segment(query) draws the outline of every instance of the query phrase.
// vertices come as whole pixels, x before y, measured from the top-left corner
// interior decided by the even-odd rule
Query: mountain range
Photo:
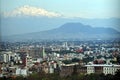
[[[61,17],[57,18],[59,17],[55,18],[41,17],[33,17],[27,16],[29,17],[13,17],[1,18],[1,22],[0,31],[1,32],[0,36],[7,36],[19,34],[29,33],[42,31],[49,30],[53,29],[58,28],[64,24],[67,23],[79,23],[79,22],[83,24],[92,26],[93,27],[104,27],[108,28],[107,27],[116,29],[116,30],[120,31],[120,19],[118,18],[101,19],[95,19],[77,18],[79,17],[73,18],[59,18]]]
[[[3,37],[3,40],[17,40],[15,41],[24,40],[51,40],[58,39],[56,40],[63,39],[83,39],[81,40],[86,39],[107,39],[116,38],[120,38],[120,32],[112,28],[97,27],[93,27],[89,25],[85,25],[81,23],[74,23],[70,22],[72,23],[66,23],[59,27],[54,29],[44,31],[36,32],[29,33],[17,35]]]

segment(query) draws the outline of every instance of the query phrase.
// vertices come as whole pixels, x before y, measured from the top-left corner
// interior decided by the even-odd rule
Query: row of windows
[[[116,68],[104,68],[104,70],[115,71],[118,69]]]
[[[104,71],[105,74],[114,74],[115,72],[114,71],[110,72],[111,71]]]
[[[115,70],[120,69],[120,68],[103,68],[103,70]],[[92,67],[88,67],[87,70],[94,70],[94,68]]]

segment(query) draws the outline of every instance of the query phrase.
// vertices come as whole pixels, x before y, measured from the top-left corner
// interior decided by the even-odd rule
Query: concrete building
[[[0,57],[1,59],[0,60],[1,62],[5,62],[5,63],[9,62],[13,60],[14,56],[15,53],[13,53],[10,51],[3,51],[2,53],[1,51]]]
[[[100,64],[93,64],[91,65],[85,65],[87,68],[87,74],[96,73],[101,74],[99,73],[104,73],[105,75],[108,74],[113,74],[114,75],[117,70],[120,69],[120,65],[114,65]]]
[[[44,60],[46,57],[45,49],[46,48],[42,47],[42,52],[40,54],[40,58],[41,56]]]
[[[87,66],[87,74],[95,73],[95,71],[94,66]]]
[[[17,69],[16,70],[16,75],[20,75],[27,76],[27,69],[23,69],[19,68]]]
[[[111,65],[109,66],[104,66],[103,68],[103,72],[106,76],[106,74],[110,74],[114,75],[117,70],[120,69],[120,65]]]

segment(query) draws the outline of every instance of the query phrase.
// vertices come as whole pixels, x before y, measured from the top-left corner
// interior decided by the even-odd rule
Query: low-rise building
[[[113,74],[114,75],[117,70],[120,69],[120,65],[114,65],[100,64],[93,64],[91,65],[85,65],[87,68],[87,74],[96,73],[101,74],[99,73],[104,73],[105,75],[108,74]]]
[[[27,76],[27,69],[23,69],[19,68],[17,69],[16,70],[16,75],[20,75]]]

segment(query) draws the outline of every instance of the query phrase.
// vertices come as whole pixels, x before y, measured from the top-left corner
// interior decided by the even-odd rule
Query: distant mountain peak
[[[71,27],[77,27],[86,26],[84,25],[83,24],[79,22],[75,23],[72,22],[70,23],[71,22],[63,24],[60,28]]]
[[[85,25],[81,23],[75,23],[71,22],[73,23],[69,23],[63,24],[60,28],[59,26],[59,30],[67,33],[68,32],[72,32],[70,33],[74,32],[73,33],[86,32],[87,30],[91,31],[92,29],[92,27],[88,25]]]
[[[120,38],[120,32],[117,31],[111,28],[105,28],[99,27],[101,28],[96,27],[92,27],[88,25],[86,25],[79,23],[67,23],[65,24],[64,24],[58,28],[46,31],[45,31],[34,33],[27,34],[9,37],[10,38],[14,39],[14,40],[18,39],[22,40],[20,39],[25,39],[27,40],[32,39],[36,40],[41,39],[107,39],[116,38]]]

